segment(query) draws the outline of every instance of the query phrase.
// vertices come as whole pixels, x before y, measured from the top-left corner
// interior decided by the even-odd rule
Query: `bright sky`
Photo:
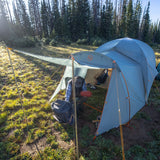
[[[152,22],[157,22],[158,19],[160,22],[160,0],[150,0],[150,14],[150,18]],[[146,8],[149,0],[142,0],[142,5],[144,9],[145,6]]]

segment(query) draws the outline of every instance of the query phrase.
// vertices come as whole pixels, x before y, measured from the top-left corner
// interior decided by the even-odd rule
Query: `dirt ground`
[[[156,110],[158,109],[157,108],[151,105],[146,105],[138,112],[140,113],[144,113],[145,117],[133,117],[130,122],[129,125],[123,125],[123,133],[124,145],[124,149],[127,150],[134,145],[140,145],[145,147],[146,143],[149,142],[153,141],[153,136],[152,138],[151,131],[152,131],[155,129],[156,129],[160,130],[160,112]],[[119,127],[112,130],[114,130],[115,131],[111,131],[105,132],[102,136],[113,141],[115,144],[120,146],[121,144],[120,135],[120,131]],[[96,131],[96,127],[94,123],[88,122],[86,120],[86,115],[88,114],[82,114],[79,118],[78,122],[79,132],[84,125],[84,124],[90,127],[90,134],[92,134],[94,135]]]

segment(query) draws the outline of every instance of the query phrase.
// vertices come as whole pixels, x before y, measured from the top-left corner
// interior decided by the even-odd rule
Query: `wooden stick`
[[[72,88],[73,96],[74,108],[74,112],[75,126],[76,141],[76,159],[79,160],[79,155],[78,140],[78,136],[77,121],[77,111],[76,102],[75,87],[74,72],[74,58],[72,55]]]

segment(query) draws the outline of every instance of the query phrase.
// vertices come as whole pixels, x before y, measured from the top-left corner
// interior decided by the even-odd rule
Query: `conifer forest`
[[[0,20],[1,24],[0,31],[0,40],[4,40],[7,44],[17,46],[34,45],[35,40],[43,39],[47,43],[51,42],[53,44],[58,42],[67,43],[76,42],[84,44],[98,45],[104,42],[123,37],[128,37],[138,39],[148,43],[160,43],[160,25],[159,21],[153,23],[150,17],[150,1],[148,1],[148,5],[142,7],[142,3],[141,0],[72,0],[18,0],[12,1],[12,3],[8,0],[0,0]]]

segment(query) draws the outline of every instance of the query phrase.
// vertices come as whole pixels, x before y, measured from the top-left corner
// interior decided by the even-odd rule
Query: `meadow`
[[[10,51],[12,65],[11,65],[6,48],[1,43],[0,48],[0,159],[5,160],[37,160],[41,159],[46,160],[75,160],[75,138],[74,127],[70,125],[57,122],[53,117],[53,113],[51,109],[51,104],[48,102],[59,82],[63,74],[64,68],[63,66],[56,65]],[[132,119],[129,126],[123,125],[125,155],[127,160],[156,160],[160,159],[160,81],[154,81],[149,97],[148,104],[141,109]],[[120,136],[119,128],[115,128],[107,132],[93,140],[94,134],[96,131],[96,127],[92,120],[95,120],[98,114],[96,110],[86,107],[83,113],[78,116],[78,131],[80,159],[83,160],[117,160],[122,159]],[[70,54],[80,51],[92,51],[97,47],[72,44],[73,45],[41,46],[37,46],[33,48],[18,48],[18,49],[36,54],[49,56],[66,58],[70,56]],[[106,90],[100,88],[96,90],[91,90],[93,96],[89,99],[87,103],[95,107],[100,106],[102,109]],[[154,46],[157,65],[160,61],[160,46]],[[63,99],[66,91],[62,91],[53,99]],[[15,78],[13,72],[12,67],[13,66]]]

